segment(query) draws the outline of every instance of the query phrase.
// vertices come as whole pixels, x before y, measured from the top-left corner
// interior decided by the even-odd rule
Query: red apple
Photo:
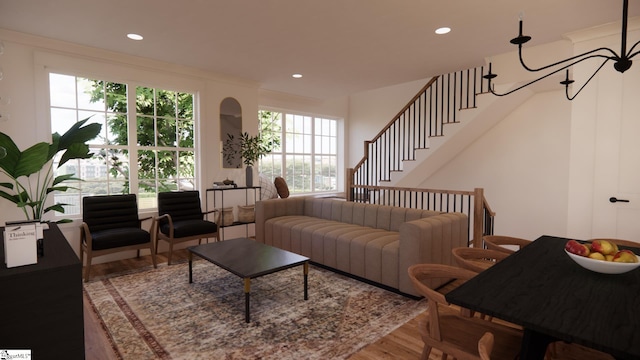
[[[588,256],[590,252],[587,246],[578,242],[575,240],[568,240],[566,244],[565,245],[565,249],[569,252],[577,255],[584,256]]]

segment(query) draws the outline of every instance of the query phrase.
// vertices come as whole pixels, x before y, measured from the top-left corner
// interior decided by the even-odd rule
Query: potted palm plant
[[[61,135],[57,133],[52,134],[52,143],[41,142],[33,145],[23,151],[20,150],[10,136],[0,131],[0,155],[5,154],[0,160],[0,172],[9,178],[11,182],[0,182],[0,197],[12,202],[22,209],[27,220],[41,220],[44,214],[50,211],[56,211],[64,213],[64,204],[57,203],[45,208],[48,195],[55,191],[63,192],[69,189],[63,182],[69,180],[78,180],[73,173],[55,176],[52,159],[59,153],[63,152],[58,165],[59,167],[71,159],[83,159],[92,157],[87,142],[97,136],[102,126],[96,123],[86,124],[88,118],[74,124],[68,131]],[[62,220],[58,222],[70,222],[70,220]]]

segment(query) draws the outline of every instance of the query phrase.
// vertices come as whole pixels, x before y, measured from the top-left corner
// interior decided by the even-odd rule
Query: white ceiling
[[[0,0],[0,28],[22,32],[197,68],[258,82],[264,89],[322,99],[342,96],[357,92],[425,78],[440,74],[482,65],[485,57],[515,50],[509,40],[517,35],[518,15],[524,11],[524,33],[533,37],[532,46],[562,39],[562,34],[620,20],[623,0],[182,0]],[[630,0],[629,17],[640,16],[640,0]],[[131,32],[142,34],[146,38],[140,42],[129,40],[124,35]],[[433,30],[442,26],[452,27],[451,34],[437,36]],[[298,72],[305,76],[294,80],[291,75]],[[549,62],[558,60],[549,53]]]

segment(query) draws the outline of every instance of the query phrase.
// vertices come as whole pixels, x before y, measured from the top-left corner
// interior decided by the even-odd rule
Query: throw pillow
[[[274,181],[274,184],[277,190],[278,195],[282,198],[286,198],[290,195],[288,186],[284,178],[280,177],[276,177]]]
[[[278,198],[277,190],[273,182],[271,182],[270,178],[260,172],[259,177],[259,185],[261,188],[261,200],[271,199]]]

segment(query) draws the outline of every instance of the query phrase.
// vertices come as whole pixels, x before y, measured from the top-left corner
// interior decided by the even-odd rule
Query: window
[[[69,161],[60,168],[54,166],[57,175],[73,173],[82,181],[68,181],[65,185],[73,187],[65,192],[54,194],[56,202],[65,203],[65,215],[81,214],[81,200],[83,196],[134,193],[138,194],[139,209],[151,209],[156,207],[157,192],[195,189],[195,167],[193,94],[59,74],[49,73],[51,123],[52,131],[62,134],[74,123],[86,118],[91,122],[102,124],[102,131],[89,145],[94,156],[89,159]]]
[[[332,191],[338,190],[338,129],[338,121],[314,116],[259,110],[260,129],[262,136],[277,136],[281,138],[280,147],[261,159],[259,166],[260,171],[270,177],[283,176],[287,182],[291,193],[302,193]]]

